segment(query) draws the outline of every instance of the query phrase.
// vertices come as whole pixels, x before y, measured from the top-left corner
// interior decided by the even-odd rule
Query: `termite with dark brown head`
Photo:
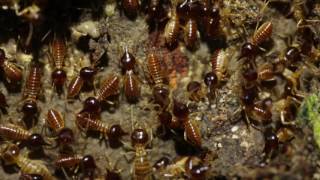
[[[194,121],[189,118],[189,110],[187,106],[183,103],[181,103],[175,100],[174,102],[173,109],[173,114],[182,122],[184,129],[184,136],[185,140],[198,147],[201,147],[202,142],[202,139],[199,127],[198,126]]]
[[[32,125],[35,123],[34,121],[38,113],[39,113],[37,105],[37,101],[39,97],[41,90],[41,83],[42,71],[42,67],[39,63],[35,62],[31,66],[29,73],[25,82],[25,85],[23,93],[23,97],[24,103],[22,109],[23,114],[24,112],[24,118],[22,118],[26,120],[28,119],[29,121],[24,123],[28,125]],[[28,122],[31,120],[32,120],[32,122]]]
[[[90,89],[94,86],[93,84],[94,80],[93,79],[96,72],[95,68],[91,67],[85,67],[81,69],[79,75],[75,76],[71,81],[68,87],[67,94],[67,98],[74,98],[79,95],[80,91],[85,87],[89,89]]]
[[[36,150],[40,148],[45,145],[49,145],[42,137],[41,135],[36,133],[32,133],[28,131],[17,125],[11,124],[1,124],[0,127],[0,136],[5,139],[9,140],[18,141],[22,143],[28,147],[33,150]]]
[[[218,86],[218,78],[216,74],[217,73],[211,72],[210,72],[206,74],[204,78],[204,82],[208,89],[208,97],[210,100],[215,98],[216,96],[216,90]]]
[[[167,14],[168,12],[166,8],[164,8],[164,1],[162,0],[148,0],[147,9],[147,19],[149,26],[149,30],[152,32],[154,30],[162,28],[163,24],[168,18]]]
[[[120,65],[121,63],[122,70],[125,74],[124,75],[123,83],[124,93],[128,102],[134,104],[132,103],[136,103],[139,99],[140,95],[140,83],[138,77],[134,72],[136,61],[134,56],[129,52],[127,48],[125,48],[125,51],[123,55],[120,60]]]
[[[116,148],[119,146],[115,147],[113,146],[120,145],[121,145],[120,138],[123,136],[128,134],[122,129],[120,125],[116,124],[111,126],[110,125],[96,119],[93,119],[91,115],[86,112],[82,112],[77,114],[76,119],[76,124],[79,129],[83,132],[85,133],[88,131],[95,131],[100,133],[103,138],[108,137],[108,140],[111,147]]]
[[[250,41],[246,43],[241,47],[241,51],[239,59],[246,58],[247,63],[248,62],[251,62],[256,65],[255,61],[255,57],[258,55],[259,51],[259,46],[264,42],[270,38],[272,34],[272,22],[268,21],[264,23],[255,31],[255,32]]]
[[[139,0],[121,0],[121,4],[125,14],[129,19],[134,20],[137,16],[140,8],[140,4]]]
[[[258,69],[258,80],[260,81],[260,85],[263,87],[271,89],[272,88],[277,85],[277,80],[275,76],[274,69],[273,65],[269,64],[262,64]]]
[[[8,81],[11,82],[16,83],[21,81],[22,79],[22,71],[20,67],[19,67],[14,63],[9,61],[6,57],[5,51],[4,50],[0,48],[0,66],[4,73]]]
[[[66,128],[65,126],[65,122],[61,114],[57,111],[53,109],[49,109],[48,112],[46,120],[46,126],[47,126],[53,131],[55,136],[54,139],[56,140],[57,144],[56,146],[62,145],[62,147],[65,147],[73,143],[74,141],[74,136],[73,132],[70,128]]]
[[[55,179],[52,175],[48,169],[41,161],[35,160],[31,160],[24,156],[25,155],[20,154],[20,150],[17,145],[12,144],[8,144],[5,150],[1,154],[2,159],[7,163],[10,164],[16,164],[20,169],[22,174],[37,174],[43,177],[44,180],[51,180]]]
[[[157,104],[163,109],[165,109],[169,104],[169,90],[166,84],[166,78],[165,71],[162,67],[161,63],[158,57],[155,52],[150,52],[149,54],[148,52],[147,63],[147,67],[149,74],[152,86],[153,86],[153,92],[154,100],[155,104]]]
[[[227,75],[227,73],[230,55],[229,54],[227,51],[228,50],[218,49],[216,50],[215,50],[211,58],[211,60],[212,72],[213,72],[217,75],[218,81],[218,83],[220,83],[224,81],[226,81]]]
[[[63,38],[56,36],[55,36],[50,46],[50,52],[52,60],[51,59],[54,68],[52,69],[54,69],[51,76],[52,78],[52,83],[54,86],[58,94],[61,94],[63,90],[63,87],[65,83],[67,76],[66,78],[66,73],[64,69],[66,53],[67,52],[66,45]]]

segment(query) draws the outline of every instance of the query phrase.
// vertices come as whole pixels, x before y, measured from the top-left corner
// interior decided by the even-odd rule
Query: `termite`
[[[0,127],[0,136],[4,138],[9,140],[20,141],[26,143],[27,146],[31,148],[38,148],[44,145],[48,145],[45,141],[40,134],[34,133],[33,134],[27,130],[24,129],[19,126],[13,124],[7,123],[9,124],[1,124]]]
[[[53,109],[49,109],[47,115],[46,123],[48,124],[49,128],[50,128],[56,132],[58,132],[63,128],[65,127],[65,123],[64,120],[59,112]]]
[[[64,83],[65,85],[66,77],[66,73],[64,69],[66,53],[67,52],[66,47],[64,40],[60,37],[54,37],[54,38],[50,46],[50,49],[54,67],[54,71],[53,71],[51,76],[52,78],[52,83],[56,89],[59,95],[60,94],[61,94]]]
[[[273,88],[277,83],[277,81],[275,77],[274,68],[271,64],[265,64],[261,66],[258,71],[258,78],[260,81],[261,86],[269,88]]]
[[[19,180],[42,180],[43,178],[44,177],[38,174],[21,174],[19,178]]]
[[[202,19],[203,22],[202,23],[204,27],[204,30],[205,36],[211,39],[216,37],[218,35],[220,26],[220,16],[219,9],[215,7],[211,7],[209,3],[205,1],[205,2],[202,9],[203,16]]]
[[[196,45],[196,44],[198,41],[198,26],[195,18],[191,17],[189,18],[188,18],[185,26],[184,33],[184,41],[186,45],[187,48],[192,50],[195,49]]]
[[[96,72],[95,68],[91,67],[83,67],[80,71],[79,75],[75,76],[71,81],[69,84],[67,91],[67,98],[73,98],[80,94],[81,89],[85,86],[92,87],[93,85],[93,78],[96,73]]]
[[[20,167],[21,172],[25,174],[38,174],[42,176],[44,180],[51,180],[55,179],[52,175],[48,169],[42,162],[43,161],[35,160],[31,160],[24,156],[25,155],[20,154],[18,146],[11,144],[9,144],[7,148],[5,150],[2,155],[2,157],[5,161],[7,163],[11,164],[15,164]]]
[[[12,62],[8,61],[6,58],[5,52],[4,50],[0,48],[0,67],[2,68],[7,79],[8,80],[15,83],[21,81],[22,79],[22,70],[17,65]]]
[[[151,52],[148,54],[147,61],[147,67],[151,80],[151,82],[153,86],[153,94],[155,103],[160,105],[163,109],[164,108],[169,104],[169,98],[168,100],[169,93],[170,93],[168,88],[165,83],[166,79],[165,72],[161,66],[159,58],[156,56],[155,52]]]
[[[252,37],[251,42],[253,45],[258,46],[263,42],[267,40],[267,39],[271,37],[273,27],[272,29],[272,22],[268,21],[264,23],[257,29],[257,30]]]
[[[149,159],[148,158],[146,149],[145,149],[149,141],[149,136],[146,130],[145,130],[141,128],[135,128],[131,135],[131,141],[133,146],[135,150],[135,155],[133,167],[133,179],[136,180],[147,179],[151,179],[152,167],[152,166]]]
[[[109,97],[113,95],[116,95],[119,91],[119,77],[116,75],[112,74],[111,76],[110,74],[102,84],[99,91],[98,92],[96,97],[99,101],[103,101],[107,99]]]
[[[189,112],[188,107],[184,104],[177,101],[174,101],[173,112],[174,116],[175,116],[181,120],[184,128],[184,136],[185,140],[196,146],[201,147],[202,142],[201,137],[200,129],[196,123],[189,119]]]
[[[213,72],[217,75],[218,79],[218,81],[222,81],[225,80],[227,73],[229,60],[230,56],[226,51],[226,50],[221,49],[217,49],[213,54],[211,58],[212,72]]]
[[[124,53],[120,60],[121,65],[123,70],[125,74],[124,76],[123,83],[124,93],[129,103],[136,103],[138,100],[140,96],[140,83],[138,77],[134,72],[135,65],[136,61],[133,55],[129,52],[128,53],[128,49],[126,48]]]
[[[25,115],[25,117],[30,117],[34,116],[38,113],[37,100],[41,90],[41,84],[42,68],[38,63],[34,63],[36,64],[31,65],[31,68],[26,80],[24,89],[23,94],[24,104],[22,108],[22,110]]]
[[[110,145],[117,143],[121,137],[127,134],[121,127],[120,125],[114,125],[110,126],[110,125],[96,119],[93,119],[90,115],[89,113],[85,112],[80,112],[82,113],[78,113],[76,119],[76,124],[80,130],[84,132],[91,131],[95,131],[101,133],[101,135],[103,138],[108,137],[109,142],[110,140]]]
[[[166,44],[169,49],[173,49],[177,46],[178,42],[179,35],[180,31],[180,24],[178,16],[174,5],[172,5],[171,10],[169,16],[170,18],[165,27],[164,34],[165,42]]]
[[[139,0],[122,0],[121,3],[122,1],[122,6],[126,15],[131,19],[135,19],[138,14],[139,6],[140,6],[139,4]]]

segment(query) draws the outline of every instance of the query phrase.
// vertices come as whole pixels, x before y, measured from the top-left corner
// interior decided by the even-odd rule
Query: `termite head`
[[[15,163],[15,159],[19,156],[20,150],[18,146],[14,144],[9,144],[4,151],[2,155],[2,157],[6,162],[7,163],[12,164],[10,163]]]
[[[94,68],[90,67],[83,67],[80,71],[80,76],[83,80],[88,81],[92,80],[93,76],[95,75],[96,71]]]
[[[0,48],[0,64],[1,66],[4,62],[6,58],[5,51],[4,50]]]
[[[99,100],[98,100],[94,97],[88,97],[84,102],[84,106],[83,110],[90,113],[93,113],[97,114],[101,112],[101,105]]]
[[[138,128],[134,130],[131,135],[131,141],[133,146],[140,145],[146,145],[149,140],[149,137],[147,131],[143,129],[139,128]]]
[[[38,109],[37,105],[35,101],[27,101],[23,104],[22,111],[23,112],[25,116],[32,116],[38,113]]]
[[[63,86],[66,80],[67,76],[66,77],[66,72],[62,69],[57,69],[53,71],[52,74],[52,83],[56,86]]]
[[[36,134],[33,134],[29,137],[28,142],[29,147],[32,148],[38,148],[44,145],[48,145],[40,134],[34,133]]]
[[[206,176],[206,172],[208,171],[209,167],[201,164],[199,164],[194,166],[193,166],[191,170],[190,171],[191,179],[196,179],[194,180],[203,179],[207,179],[205,178]]]
[[[124,72],[129,70],[133,70],[136,62],[135,58],[129,51],[128,53],[128,49],[126,48],[124,53],[120,60],[121,65],[122,69]]]
[[[64,128],[59,131],[57,140],[58,144],[66,145],[70,144],[74,142],[74,135],[73,131],[69,128]]]
[[[175,116],[181,119],[186,119],[188,117],[189,113],[188,106],[187,108],[186,104],[179,102],[175,100],[174,101],[173,112],[174,116]]]
[[[116,125],[112,125],[110,128],[108,133],[108,137],[112,139],[117,139],[123,136],[129,134],[125,132],[119,124],[114,124]]]
[[[255,99],[258,95],[257,89],[256,87],[252,85],[251,87],[242,87],[242,93],[240,98],[243,104],[243,105],[248,106],[250,106],[254,104]]]
[[[277,148],[278,148],[279,143],[276,133],[273,132],[272,128],[269,128],[265,130],[264,135],[265,141],[265,145],[264,152],[267,154],[269,154],[271,151],[276,149]]]
[[[87,155],[83,157],[81,161],[81,166],[83,170],[83,171],[86,175],[90,177],[93,176],[94,171],[97,167],[94,159],[91,155]]]
[[[246,57],[250,58],[253,57],[257,54],[258,50],[257,46],[256,46],[253,44],[248,42],[244,44],[243,45],[241,48],[241,53],[239,59],[244,58],[242,57]]]
[[[205,83],[207,87],[211,88],[211,89],[216,87],[218,83],[218,79],[217,75],[213,72],[210,72],[206,74],[204,78],[204,83]]]
[[[297,62],[301,60],[301,55],[299,50],[295,47],[289,47],[286,51],[285,56],[286,60],[290,62]]]
[[[181,18],[186,18],[184,19],[193,18],[197,18],[202,9],[202,7],[199,1],[185,0],[185,1],[181,3],[181,4],[177,6],[177,12]]]

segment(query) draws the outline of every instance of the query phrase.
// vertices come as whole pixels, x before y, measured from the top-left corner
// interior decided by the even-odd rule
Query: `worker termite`
[[[195,18],[191,17],[189,19],[188,17],[186,24],[184,28],[184,41],[188,49],[193,50],[195,49],[199,38],[198,26]]]
[[[5,52],[4,50],[0,48],[0,66],[2,69],[8,81],[11,82],[16,83],[22,80],[22,72],[21,68],[16,65],[15,63],[11,62],[7,59],[6,58]]]
[[[23,143],[27,146],[32,149],[36,149],[41,147],[44,145],[48,145],[48,143],[43,139],[41,135],[36,133],[32,133],[28,131],[17,125],[12,124],[8,123],[10,124],[1,124],[0,127],[0,136],[6,139],[15,141],[19,141]]]
[[[35,160],[31,160],[26,157],[19,152],[20,150],[17,145],[12,144],[8,144],[6,148],[2,153],[1,156],[5,161],[6,163],[11,164],[15,164],[20,167],[21,172],[25,174],[38,174],[42,176],[44,180],[51,180],[55,179],[52,175],[48,169],[42,162],[43,161]]]
[[[170,15],[169,13],[169,18],[170,18],[165,27],[164,34],[165,42],[167,46],[169,49],[173,49],[177,46],[178,42],[179,35],[180,31],[180,25],[179,18],[176,11],[176,5],[174,2],[171,6]],[[175,2],[177,1],[172,1]]]
[[[54,69],[51,76],[52,78],[52,83],[54,86],[58,94],[61,94],[63,90],[63,87],[65,83],[66,79],[66,73],[64,69],[66,53],[66,46],[64,41],[63,38],[55,36],[50,46],[50,51],[52,59],[53,62],[52,62]]]
[[[151,82],[151,84],[153,87],[153,94],[155,103],[159,105],[163,108],[167,107],[169,103],[169,90],[166,84],[166,81],[165,70],[162,68],[161,63],[158,57],[155,52],[150,52],[149,54],[148,52],[147,63],[147,67],[149,74]]]
[[[263,64],[263,65],[259,67],[258,72],[258,78],[260,82],[260,85],[267,88],[273,88],[277,83],[277,79],[275,77],[274,69],[273,65],[269,64]]]
[[[41,90],[42,67],[37,63],[35,63],[31,65],[31,66],[29,74],[27,77],[23,93],[24,105],[23,103],[22,111],[24,114],[24,119],[28,118],[29,119],[34,119],[35,117],[38,113],[37,100],[40,94]]]
[[[89,87],[87,88],[93,87],[93,78],[96,73],[96,72],[95,68],[91,67],[83,67],[80,71],[79,75],[75,76],[71,81],[69,84],[67,92],[67,97],[69,98],[73,98],[77,96],[83,88],[84,87]]]
[[[109,97],[113,95],[114,95],[118,94],[119,90],[119,77],[117,75],[113,75],[113,73],[111,76],[110,74],[102,84],[99,91],[98,92],[96,97],[99,101],[103,101],[107,99]]]
[[[219,82],[224,81],[225,81],[227,74],[229,60],[230,56],[228,52],[227,54],[227,51],[222,49],[217,49],[213,54],[211,58],[212,72],[214,72],[217,76]]]
[[[73,132],[70,128],[66,128],[65,126],[65,122],[61,114],[57,111],[53,109],[49,109],[47,115],[46,122],[46,126],[48,126],[54,133],[56,137],[53,139],[56,139],[57,143],[57,147],[59,145],[67,145],[74,142],[74,137]]]
[[[253,45],[257,46],[261,45],[261,43],[265,41],[269,38],[271,37],[273,27],[272,29],[272,22],[268,21],[264,23],[257,29],[257,30],[252,37],[251,42]]]
[[[272,31],[272,22],[268,21],[264,23],[255,31],[255,32],[251,39],[251,41],[247,42],[241,47],[241,51],[239,59],[246,58],[247,58],[246,61],[254,61],[253,63],[255,64],[255,62],[254,60],[259,51],[259,46],[269,38],[271,37]]]
[[[121,0],[121,2],[122,8],[123,8],[126,15],[129,19],[135,19],[137,17],[140,4],[139,5],[139,0]]]
[[[121,146],[120,140],[122,136],[127,135],[127,133],[122,129],[120,125],[116,124],[111,126],[110,125],[98,120],[91,117],[89,113],[85,112],[82,112],[77,114],[76,120],[76,124],[77,126],[82,132],[93,131],[99,132],[103,138],[108,137],[108,140],[111,147],[112,147],[116,146],[120,144]]]
[[[189,112],[188,107],[184,104],[177,101],[174,101],[173,112],[174,116],[176,116],[182,122],[184,129],[184,136],[185,140],[196,146],[201,147],[201,145],[202,143],[200,130],[197,124],[192,120],[190,120],[189,116]]]

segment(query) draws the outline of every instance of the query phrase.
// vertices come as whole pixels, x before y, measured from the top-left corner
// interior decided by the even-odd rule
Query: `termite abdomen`
[[[106,100],[107,97],[117,94],[119,90],[119,77],[115,75],[111,75],[105,80],[101,87],[99,93],[98,91],[97,99],[100,101]]]
[[[128,71],[127,71],[124,78],[124,92],[128,102],[131,103],[135,103],[139,100],[140,94],[140,85],[139,80],[138,80],[136,75],[135,74],[134,75],[132,70]]]
[[[266,23],[262,24],[254,34],[252,38],[252,44],[256,46],[259,46],[262,42],[266,41],[270,36],[271,38],[272,30],[272,23],[270,22],[264,22]]]

